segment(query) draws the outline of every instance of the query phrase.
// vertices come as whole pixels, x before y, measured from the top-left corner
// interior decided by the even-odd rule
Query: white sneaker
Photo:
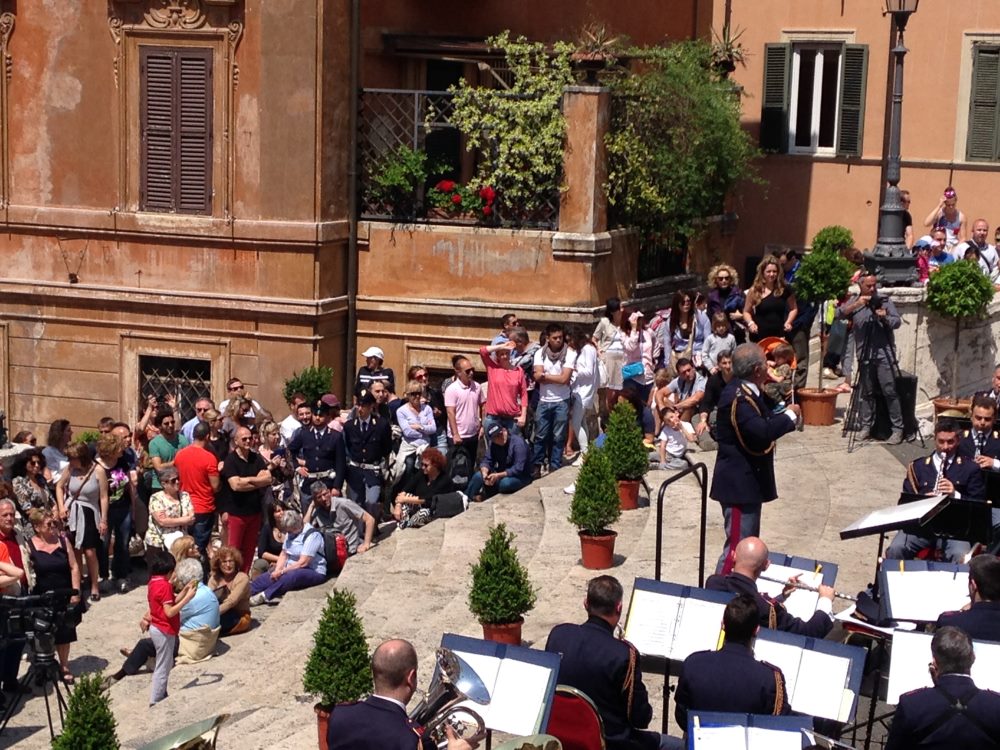
[[[266,597],[264,593],[260,592],[250,597],[249,602],[250,606],[259,606],[267,603]]]
[[[573,483],[563,489],[564,494],[569,495],[573,495],[575,492],[575,483]]]
[[[584,456],[582,453],[572,462],[571,466],[577,468],[582,467],[584,460]]]

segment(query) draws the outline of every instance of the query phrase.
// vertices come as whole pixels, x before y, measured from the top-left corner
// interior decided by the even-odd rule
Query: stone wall
[[[888,288],[879,291],[893,299],[902,318],[902,325],[896,332],[897,353],[901,370],[918,375],[918,407],[939,396],[950,394],[955,332],[955,323],[930,312],[926,305],[926,290],[922,288]],[[968,321],[961,325],[959,345],[959,373],[957,393],[966,397],[975,391],[988,388],[998,358],[997,343],[1000,332],[1000,297],[995,297],[989,306],[985,319]]]

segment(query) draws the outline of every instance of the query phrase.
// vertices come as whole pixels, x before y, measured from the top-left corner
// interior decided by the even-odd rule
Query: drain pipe
[[[348,216],[349,234],[347,252],[347,315],[344,378],[344,394],[348,393],[352,386],[353,364],[356,360],[357,313],[358,273],[358,206],[359,202],[358,147],[358,113],[360,101],[360,0],[351,0],[351,32],[349,69],[350,87],[348,128],[350,132],[348,178],[349,191],[348,200]]]

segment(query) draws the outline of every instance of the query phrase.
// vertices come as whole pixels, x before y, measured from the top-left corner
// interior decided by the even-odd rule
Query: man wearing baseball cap
[[[526,442],[521,436],[511,433],[500,424],[492,423],[486,430],[489,447],[480,464],[480,471],[470,478],[466,492],[471,500],[478,502],[492,497],[498,493],[509,494],[516,492],[531,483],[531,470],[529,464],[529,450]]]
[[[383,367],[384,353],[382,349],[376,346],[372,346],[362,351],[362,356],[365,360],[365,365],[359,368],[354,388],[354,394],[359,393],[363,390],[370,390],[372,384],[376,382],[383,382],[391,393],[395,393],[395,377],[392,369]]]

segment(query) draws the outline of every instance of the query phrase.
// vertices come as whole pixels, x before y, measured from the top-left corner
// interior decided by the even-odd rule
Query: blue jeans
[[[109,506],[108,515],[108,533],[102,540],[102,545],[98,551],[100,572],[103,577],[107,578],[109,565],[109,548],[112,534],[114,536],[113,557],[111,561],[111,573],[114,579],[124,579],[128,577],[131,567],[129,552],[129,543],[131,535],[132,524],[131,501],[123,500]]]
[[[216,513],[196,513],[194,522],[191,528],[191,535],[194,537],[196,545],[202,554],[202,559],[207,561],[207,548],[211,540],[211,536],[216,524]]]
[[[549,446],[549,464],[550,472],[559,469],[562,464],[562,456],[568,428],[569,404],[569,399],[557,402],[540,402],[535,413],[535,431],[532,462],[534,467],[540,467],[544,461],[547,443]]]
[[[291,591],[299,590],[321,584],[326,581],[326,575],[306,567],[287,571],[275,581],[269,573],[261,574],[251,582],[251,594],[264,593],[266,599],[270,600]]]
[[[466,493],[470,500],[481,494],[484,499],[490,498],[497,494],[511,494],[516,492],[528,485],[531,481],[520,478],[508,476],[503,478],[492,486],[486,486],[481,472],[476,471],[470,479],[467,486]]]
[[[491,425],[498,424],[507,429],[509,433],[521,436],[521,430],[517,425],[515,417],[508,417],[493,415],[485,415],[483,421],[484,433],[487,432]]]

